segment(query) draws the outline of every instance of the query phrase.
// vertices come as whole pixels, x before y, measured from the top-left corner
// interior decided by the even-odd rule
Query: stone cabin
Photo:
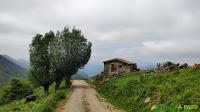
[[[104,63],[104,69],[103,74],[108,75],[112,75],[110,76],[116,75],[120,75],[130,72],[137,71],[140,69],[137,69],[137,64],[135,63],[130,62],[126,60],[117,58],[116,58],[102,62]]]

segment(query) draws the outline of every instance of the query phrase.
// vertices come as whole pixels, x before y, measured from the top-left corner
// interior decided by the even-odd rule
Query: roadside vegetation
[[[38,34],[34,37],[30,46],[30,67],[29,72],[28,79],[12,78],[2,90],[0,90],[0,112],[50,112],[55,109],[58,102],[66,97],[70,90],[71,84],[70,80],[71,80],[72,75],[77,74],[78,70],[84,67],[90,59],[92,43],[87,41],[87,40],[83,35],[80,30],[75,28],[71,29],[67,27],[62,30],[55,33],[52,31],[48,32],[43,35],[42,34]]]
[[[55,84],[51,85],[49,89],[49,95],[47,96],[41,86],[34,89],[30,87],[30,82],[28,82],[28,80],[16,78],[12,78],[6,86],[0,92],[0,112],[50,112],[54,111],[59,101],[64,100],[69,93],[71,89],[69,88],[64,88],[64,83],[61,84],[61,89],[60,89],[55,92]],[[30,94],[38,97],[36,100],[31,102],[27,102],[25,96]],[[13,82],[17,82],[17,85],[14,85]],[[29,87],[31,88],[26,88]]]
[[[18,100],[24,98],[24,97],[29,95],[33,93],[33,89],[29,81],[21,78],[19,78],[14,77],[10,79],[8,83],[1,92],[0,99],[1,99],[0,101],[0,105],[3,104],[5,104],[11,102],[15,100]]]
[[[98,92],[106,99],[117,107],[123,109],[128,112],[147,112],[151,111],[158,112],[200,112],[200,107],[198,107],[200,104],[200,69],[194,70],[188,68],[186,69],[182,69],[169,72],[142,71],[130,73],[120,77],[111,78],[107,80],[102,81],[95,77],[91,80],[89,82],[95,85]]]

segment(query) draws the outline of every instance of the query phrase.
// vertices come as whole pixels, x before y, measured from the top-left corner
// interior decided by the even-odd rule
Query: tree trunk
[[[46,97],[49,93],[49,85],[45,85],[43,86]]]
[[[61,81],[57,81],[56,80],[55,91],[59,89],[60,87]]]
[[[71,84],[72,86],[70,79],[71,81],[71,76],[66,76],[65,79],[65,87],[67,88],[71,87]]]

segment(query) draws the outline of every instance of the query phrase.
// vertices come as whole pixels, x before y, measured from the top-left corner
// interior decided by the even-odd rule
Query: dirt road
[[[64,105],[65,106],[58,111],[61,112],[120,112],[122,111],[111,109],[113,110],[109,109],[109,108],[105,102],[104,103],[100,101],[97,97],[97,94],[95,90],[91,87],[85,81],[81,80],[76,80],[74,81],[73,82],[73,91],[70,97],[69,98],[68,102]]]

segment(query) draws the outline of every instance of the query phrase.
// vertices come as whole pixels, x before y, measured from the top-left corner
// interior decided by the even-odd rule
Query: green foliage
[[[144,72],[138,72],[130,73],[125,76],[113,79],[107,81],[102,84],[102,82],[98,80],[93,79],[92,83],[99,87],[98,92],[116,106],[125,110],[128,112],[148,112],[152,110],[156,112],[168,112],[166,111],[175,112],[196,112],[200,111],[200,106],[196,109],[193,107],[200,105],[200,70],[183,69],[178,71],[170,72],[159,73],[151,72],[148,73]],[[185,108],[184,109],[184,105],[188,106],[190,109]],[[183,108],[177,108],[182,106]]]
[[[66,98],[67,94],[69,93],[70,89],[63,89],[57,90],[55,93],[55,86],[54,84],[50,86],[49,90],[49,94],[47,97],[44,92],[44,91],[41,87],[34,89],[33,95],[37,95],[40,97],[35,101],[27,103],[25,103],[25,99],[17,100],[15,100],[7,104],[3,105],[0,106],[0,112],[11,112],[15,111],[20,112],[53,112],[56,107],[58,102]]]
[[[57,31],[56,35],[54,35],[54,32],[50,31],[44,35],[38,34],[34,37],[30,46],[30,57],[31,67],[29,71],[29,78],[35,85],[36,86],[43,86],[44,89],[47,94],[49,85],[51,85],[53,81],[56,83],[56,87],[54,88],[58,89],[63,78],[64,79],[65,78],[67,87],[68,86],[70,86],[70,82],[71,76],[77,72],[80,68],[83,68],[85,64],[89,61],[91,53],[91,47],[92,45],[90,41],[89,43],[82,33],[81,30],[74,28],[70,30],[69,28],[63,28],[65,29],[61,32]]]
[[[24,97],[33,93],[33,90],[29,82],[26,80],[18,78],[14,78],[10,79],[10,80],[6,86],[3,90],[2,92],[2,96],[0,98],[0,104],[2,104],[10,102],[14,100],[16,100],[24,98]]]
[[[85,64],[89,61],[91,53],[91,47],[92,45],[90,41],[89,43],[82,33],[81,30],[74,28],[71,30],[68,28],[64,28],[64,30],[60,32],[58,31],[51,46],[52,46],[50,52],[51,50],[52,63],[55,73],[55,78],[54,76],[55,81],[59,83],[65,76],[67,82],[68,81],[72,78],[70,77],[76,73],[77,73],[78,69],[83,68]]]
[[[50,73],[51,68],[50,55],[50,46],[49,46],[54,37],[54,33],[50,31],[50,32],[45,34],[44,36],[39,34],[38,34],[34,37],[30,46],[30,59],[31,65],[30,72],[30,76],[33,82],[34,82],[38,85],[43,86],[44,89],[46,94],[48,94],[49,85],[52,84],[53,80],[53,78],[51,74]]]

